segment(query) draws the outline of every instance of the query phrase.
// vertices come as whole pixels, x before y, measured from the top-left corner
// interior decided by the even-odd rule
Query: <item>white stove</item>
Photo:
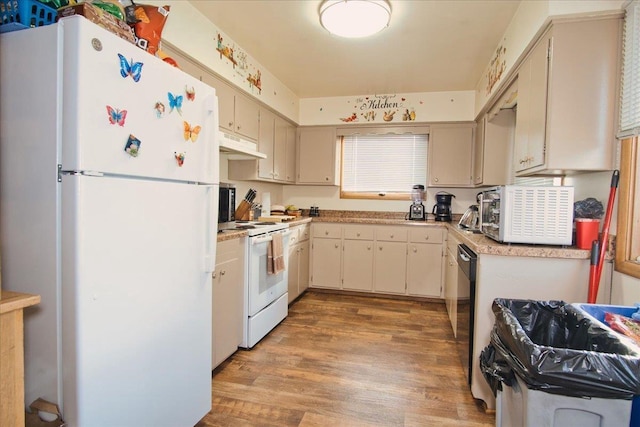
[[[289,224],[280,222],[245,221],[236,221],[231,223],[226,223],[226,226],[218,231],[221,232],[226,232],[242,230],[246,230],[249,237],[256,236],[276,231],[284,230],[289,228]]]

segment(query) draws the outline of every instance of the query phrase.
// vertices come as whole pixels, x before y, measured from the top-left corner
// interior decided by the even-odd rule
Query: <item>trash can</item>
[[[581,310],[562,301],[543,301],[496,299],[491,306],[496,319],[491,335],[491,344],[482,351],[480,364],[485,377],[494,390],[497,399],[496,425],[585,427],[594,426],[627,426],[630,422],[633,395],[640,395],[640,351],[611,330],[588,316]]]
[[[628,317],[632,317],[632,315],[638,311],[638,307],[614,305],[591,304],[581,303],[574,303],[573,306],[582,311],[599,323],[606,327],[608,326],[605,321],[605,314],[610,313],[622,315]],[[630,427],[640,427],[640,395],[633,397],[632,404]]]

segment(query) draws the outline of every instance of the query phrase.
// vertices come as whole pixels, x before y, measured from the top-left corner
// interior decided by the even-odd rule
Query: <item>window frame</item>
[[[427,180],[424,184],[426,189],[428,184],[428,166],[429,144],[430,131],[428,127],[418,127],[412,128],[408,127],[396,128],[371,128],[352,129],[351,131],[338,130],[338,134],[340,149],[340,188],[339,195],[340,199],[382,200],[400,200],[405,201],[411,199],[412,193],[410,188],[405,192],[391,192],[387,193],[369,192],[360,192],[344,191],[342,185],[344,181],[344,151],[345,147],[344,140],[345,137],[360,133],[384,135],[395,134],[402,134],[406,133],[414,135],[427,135],[427,161],[425,165],[427,176]]]
[[[620,140],[620,174],[616,245],[615,258],[615,270],[633,277],[640,279],[640,263],[631,260],[633,244],[640,242],[640,228],[634,224],[640,224],[640,205],[636,205],[635,201],[640,193],[639,183],[640,177],[638,170],[640,163],[639,158],[640,154],[639,149],[640,144],[638,135]]]

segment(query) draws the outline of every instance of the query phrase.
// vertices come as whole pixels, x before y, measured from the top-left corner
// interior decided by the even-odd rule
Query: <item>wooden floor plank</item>
[[[495,415],[485,413],[481,403],[473,400],[456,353],[455,344],[444,305],[440,303],[380,298],[309,291],[289,307],[289,316],[251,351],[239,350],[215,370],[212,383],[212,410],[198,423],[196,427],[241,426],[288,426],[307,427],[330,426],[364,427],[381,426],[457,426],[482,427],[495,425]]]

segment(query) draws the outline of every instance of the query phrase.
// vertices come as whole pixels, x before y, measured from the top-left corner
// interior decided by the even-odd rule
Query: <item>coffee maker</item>
[[[412,188],[412,205],[410,206],[409,217],[410,220],[426,220],[426,215],[425,208],[423,204],[425,193],[425,189],[424,185],[414,185]]]
[[[441,191],[435,194],[436,203],[433,207],[432,212],[435,216],[435,221],[451,221],[452,217],[451,202],[455,195],[445,192]]]

